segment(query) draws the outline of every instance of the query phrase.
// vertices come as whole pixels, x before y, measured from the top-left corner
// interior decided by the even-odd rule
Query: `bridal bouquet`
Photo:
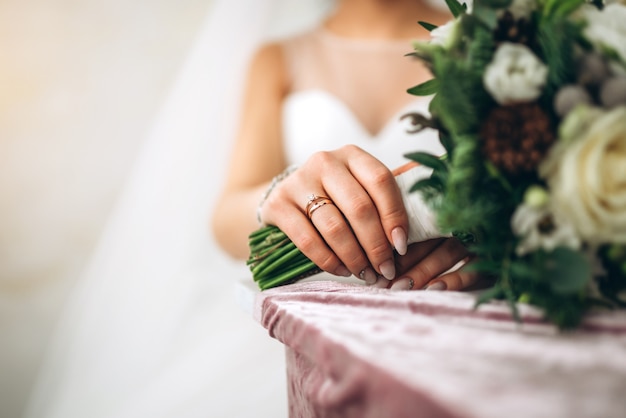
[[[494,279],[494,285],[480,296],[478,304],[495,299],[505,299],[517,318],[516,304],[521,301],[542,308],[547,318],[563,329],[577,326],[586,312],[596,306],[626,307],[626,24],[626,6],[616,2],[576,0],[475,0],[470,8],[456,0],[446,0],[454,18],[442,27],[420,22],[432,34],[428,42],[416,42],[412,55],[427,64],[434,78],[408,90],[413,95],[432,96],[428,115],[411,115],[419,130],[426,127],[437,129],[446,153],[442,158],[418,152],[406,156],[430,171],[417,176],[409,186],[405,204],[429,207],[423,214],[433,216],[436,231],[424,231],[414,240],[453,235],[463,240],[477,260],[466,266]],[[250,235],[252,275],[262,289],[287,283],[318,271],[276,227],[267,227]]]
[[[447,2],[455,18],[441,27],[420,23],[431,32],[431,41],[416,43],[414,55],[428,65],[435,78],[408,91],[415,95],[433,95],[429,118],[421,117],[423,125],[437,128],[448,156],[434,165],[431,177],[414,184],[413,191],[422,193],[435,212],[441,232],[461,234],[478,260],[469,267],[495,278],[495,286],[482,295],[481,302],[495,298],[508,300],[515,314],[516,302],[523,301],[543,309],[547,317],[562,328],[575,327],[587,310],[597,305],[626,306],[626,23],[626,5],[576,0],[475,0],[471,11],[455,0]]]

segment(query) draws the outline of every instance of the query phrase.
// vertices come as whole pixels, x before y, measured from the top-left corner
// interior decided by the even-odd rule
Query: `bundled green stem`
[[[252,273],[253,278],[261,290],[288,284],[322,271],[315,264],[302,253],[280,229],[274,226],[267,226],[253,232],[249,237],[250,255],[247,263]]]

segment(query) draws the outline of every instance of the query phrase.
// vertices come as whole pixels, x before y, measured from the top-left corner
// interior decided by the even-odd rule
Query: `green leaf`
[[[448,170],[446,163],[441,160],[440,157],[424,152],[414,152],[403,155],[407,158],[413,161],[438,171],[444,171],[444,172]]]
[[[547,17],[564,17],[568,15],[579,7],[588,2],[585,0],[547,0],[543,8],[543,15]]]
[[[497,10],[491,8],[481,7],[477,7],[473,9],[472,15],[488,28],[492,30],[496,28],[498,21]]]
[[[454,147],[454,143],[449,135],[446,134],[440,131],[439,134],[439,140],[446,152],[447,156],[447,158],[451,158],[453,154]]]
[[[418,21],[419,26],[420,25],[428,31],[430,32],[438,27],[439,26],[426,22],[422,21]]]
[[[458,0],[445,0],[448,7],[450,11],[455,18],[466,12],[466,6],[465,4],[461,4]]]
[[[500,263],[494,260],[479,259],[471,262],[463,267],[463,271],[472,272],[478,272],[490,274],[498,274],[501,268]]]
[[[497,299],[501,299],[504,294],[503,289],[497,284],[491,288],[484,291],[480,294],[476,300],[474,307],[477,308],[481,305],[492,300]]]
[[[481,0],[479,1],[475,1],[474,3],[475,7],[490,8],[497,9],[508,8],[513,2],[513,0]]]
[[[439,89],[439,81],[436,79],[431,79],[424,82],[407,90],[408,93],[413,95],[420,96],[429,96],[436,93]]]
[[[554,251],[547,253],[544,261],[543,276],[543,280],[548,283],[553,291],[558,294],[572,294],[583,290],[592,278],[592,271],[591,264],[582,253],[563,247],[558,247]]]
[[[428,189],[442,190],[443,185],[440,179],[435,177],[431,177],[429,178],[420,180],[413,184],[409,190],[410,193],[421,191]]]
[[[556,15],[565,17],[570,15],[573,12],[578,9],[584,4],[586,3],[586,0],[561,0],[555,12]]]

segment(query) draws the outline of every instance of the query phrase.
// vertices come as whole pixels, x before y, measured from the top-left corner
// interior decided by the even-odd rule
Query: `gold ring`
[[[308,195],[308,201],[306,207],[306,213],[308,218],[311,219],[312,215],[314,211],[327,204],[334,204],[330,198],[326,196],[318,196],[314,194]]]

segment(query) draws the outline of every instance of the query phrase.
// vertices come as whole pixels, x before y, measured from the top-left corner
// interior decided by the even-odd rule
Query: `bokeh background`
[[[0,4],[0,417],[19,417],[26,403],[45,349],[64,302],[86,263],[141,144],[144,140],[211,5],[210,0],[2,0]]]

